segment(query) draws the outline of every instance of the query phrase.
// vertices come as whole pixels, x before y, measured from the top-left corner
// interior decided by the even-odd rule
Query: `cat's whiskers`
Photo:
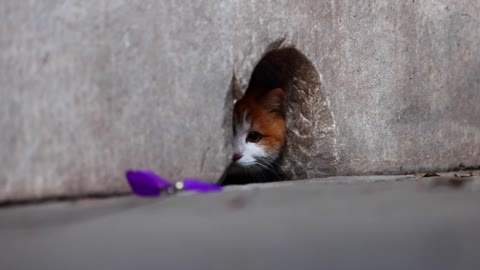
[[[263,164],[261,161],[256,164],[255,165],[260,168],[268,171],[273,173],[277,179],[280,179],[280,177],[276,171],[273,167],[272,165],[274,165],[271,163]],[[265,176],[267,176],[266,174]]]

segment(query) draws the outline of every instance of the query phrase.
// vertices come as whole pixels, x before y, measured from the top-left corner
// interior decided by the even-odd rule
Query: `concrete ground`
[[[407,176],[337,177],[304,181],[232,187],[223,192],[214,194],[185,194],[155,199],[145,199],[130,196],[112,199],[78,201],[14,207],[0,209],[0,238],[2,242],[0,256],[0,269],[242,269],[480,269],[480,192],[480,177],[453,178],[452,173],[441,177],[422,178]]]

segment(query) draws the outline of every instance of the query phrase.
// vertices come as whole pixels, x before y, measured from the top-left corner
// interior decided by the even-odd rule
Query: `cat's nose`
[[[234,162],[240,159],[241,157],[242,159],[242,155],[238,154],[234,154],[232,157],[232,161]]]

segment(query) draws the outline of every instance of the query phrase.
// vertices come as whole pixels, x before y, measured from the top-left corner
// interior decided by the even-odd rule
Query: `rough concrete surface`
[[[192,3],[147,0],[29,1],[4,0],[0,5],[0,200],[35,198],[58,195],[121,191],[126,189],[122,173],[129,168],[152,168],[171,179],[192,176],[213,180],[220,176],[230,154],[224,124],[230,103],[226,103],[233,67],[243,84],[247,83],[251,72],[270,43],[284,36],[312,61],[320,75],[322,88],[335,122],[337,173],[342,175],[393,172],[427,169],[446,169],[461,166],[479,166],[480,134],[480,2],[471,0],[381,1],[234,1],[196,1]]]
[[[0,209],[1,269],[220,269],[411,269],[473,269],[480,269],[478,253],[480,246],[480,218],[478,214],[480,177],[470,178],[463,188],[452,188],[432,184],[440,178],[426,178],[416,182],[414,177],[384,176],[367,177],[340,177],[317,180],[234,187],[217,194],[185,194],[159,199],[145,199],[130,197],[112,200],[86,201]]]

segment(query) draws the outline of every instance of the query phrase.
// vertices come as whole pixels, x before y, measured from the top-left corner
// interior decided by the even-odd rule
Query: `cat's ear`
[[[242,93],[240,84],[235,74],[235,69],[233,69],[231,83],[231,88],[232,94],[234,101],[234,103],[242,98],[243,94]]]
[[[285,94],[282,88],[276,88],[269,91],[264,95],[263,100],[263,104],[269,111],[273,112],[277,112],[283,115],[284,107]]]

